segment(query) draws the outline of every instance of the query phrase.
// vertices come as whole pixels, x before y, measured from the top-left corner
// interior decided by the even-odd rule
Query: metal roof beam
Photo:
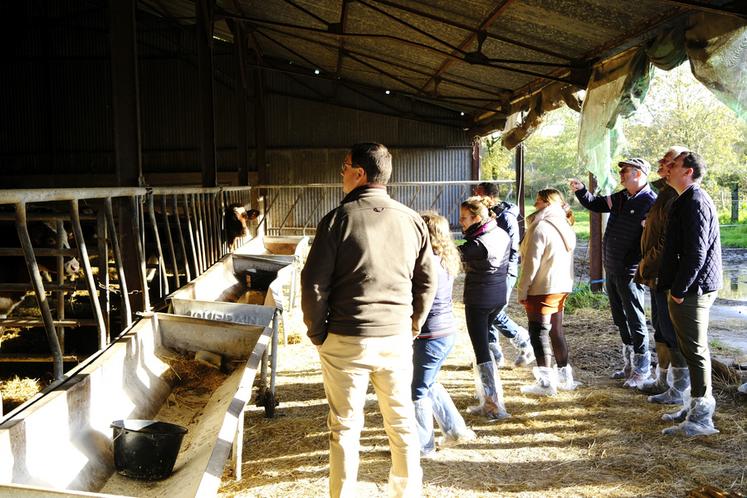
[[[371,0],[377,3],[385,5],[416,15],[470,32],[474,32],[474,28],[465,24],[460,23],[451,19],[444,18],[436,15],[413,8],[401,5],[388,0]],[[509,44],[515,45],[530,50],[567,61],[572,61],[568,56],[552,51],[520,42],[491,33],[486,33],[487,37],[493,39]]]
[[[505,0],[502,4],[498,5],[480,24],[477,29],[472,32],[459,44],[458,51],[463,54],[465,53],[464,49],[474,41],[477,37],[478,32],[484,32],[489,26],[493,24],[498,17],[503,13],[512,0]],[[454,60],[453,58],[446,58],[425,84],[421,87],[420,92],[424,92],[428,86],[438,78],[453,64]]]

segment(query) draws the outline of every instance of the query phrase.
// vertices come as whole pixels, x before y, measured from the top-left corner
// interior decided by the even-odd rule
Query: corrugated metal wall
[[[105,3],[95,4],[82,0],[50,1],[4,4],[0,13],[17,21],[14,43],[7,46],[12,56],[2,60],[4,91],[0,93],[0,166],[5,175],[78,175],[115,173],[113,142],[112,93],[108,11]],[[454,121],[455,112],[394,95],[373,95],[341,85],[332,80],[264,69],[268,172],[270,183],[339,182],[338,168],[346,149],[354,142],[375,141],[389,145],[395,156],[394,180],[405,181],[469,178],[469,142],[462,129],[423,121]],[[144,173],[199,172],[198,78],[193,27],[179,25],[138,12],[138,40],[143,166]],[[215,39],[214,57],[215,69],[214,95],[217,160],[219,171],[236,171],[238,117],[235,90],[238,70],[233,46]],[[250,149],[250,170],[258,170],[254,161],[254,122],[251,95],[248,102],[247,139]],[[299,206],[301,220],[315,201]],[[397,110],[407,109],[408,120],[397,116]],[[253,76],[249,69],[249,85],[253,88]],[[329,103],[333,96],[337,105]]]
[[[337,206],[343,196],[340,183],[340,168],[348,148],[334,149],[318,149],[273,150],[268,153],[268,183],[274,185],[298,185],[299,189],[270,189],[266,191],[266,205],[270,207],[267,223],[267,228],[276,229],[283,226],[283,233],[302,233],[304,228],[313,229],[324,214]],[[471,147],[435,148],[404,148],[390,147],[393,158],[393,173],[391,182],[457,181],[470,179]],[[470,193],[467,186],[418,185],[389,187],[389,192],[392,197],[418,211],[434,209],[447,217],[453,226],[458,225],[458,205]],[[301,188],[312,183],[336,184],[327,188]]]

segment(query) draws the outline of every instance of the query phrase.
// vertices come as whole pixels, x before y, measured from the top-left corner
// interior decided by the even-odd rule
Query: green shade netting
[[[650,82],[653,65],[664,70],[670,70],[689,59],[693,75],[719,99],[742,119],[747,120],[747,27],[747,21],[738,18],[700,12],[678,23],[665,33],[654,39],[645,47],[631,50],[613,59],[599,64],[594,68],[582,110],[578,147],[578,164],[596,177],[598,194],[609,194],[617,184],[617,176],[610,168],[612,158],[618,154],[623,138],[620,119],[632,115],[645,98]]]

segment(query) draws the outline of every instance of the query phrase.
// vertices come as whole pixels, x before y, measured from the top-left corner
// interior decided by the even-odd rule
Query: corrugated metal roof
[[[457,2],[449,0],[360,0],[353,2],[334,0],[235,0],[218,2],[217,18],[240,21],[253,32],[267,66],[290,61],[305,72],[320,68],[320,78],[374,86],[421,100],[428,100],[437,106],[464,112],[475,121],[488,110],[506,114],[511,104],[556,79],[584,87],[583,75],[598,58],[610,56],[642,42],[667,28],[667,22],[698,9],[719,10],[721,1],[680,2],[672,0],[638,0],[635,4],[605,0],[468,0]],[[194,15],[194,4],[180,0],[144,0],[143,4],[186,22]],[[232,37],[228,25],[222,21],[216,23],[216,36],[229,41]]]

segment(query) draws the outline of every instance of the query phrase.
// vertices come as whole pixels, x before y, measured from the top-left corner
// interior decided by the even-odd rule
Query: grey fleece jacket
[[[343,200],[340,206],[327,214],[319,224],[304,268],[301,274],[302,308],[308,336],[315,345],[323,344],[328,333],[361,336],[388,336],[413,332],[416,336],[427,317],[437,289],[437,262],[432,253],[427,227],[416,212],[389,197],[384,187],[368,185],[353,190]]]

